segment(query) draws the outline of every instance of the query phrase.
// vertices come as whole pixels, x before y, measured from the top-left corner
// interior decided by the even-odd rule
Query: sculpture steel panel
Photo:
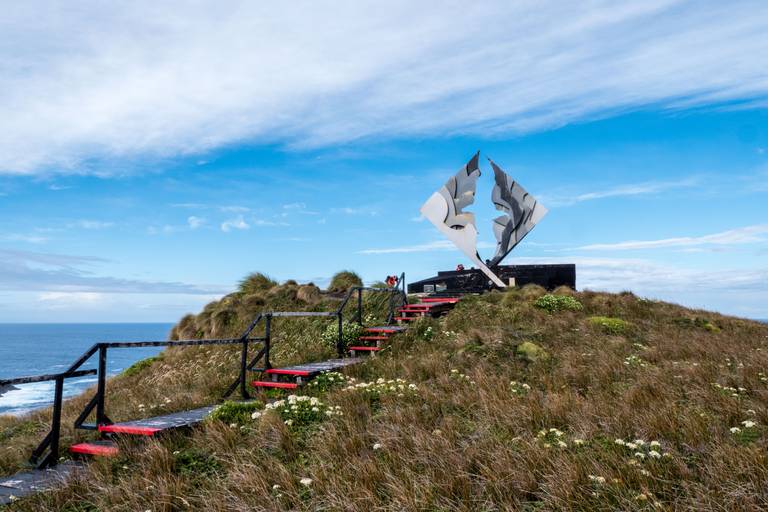
[[[477,178],[481,175],[478,152],[472,159],[428,199],[420,209],[421,213],[476,265],[496,286],[505,287],[506,285],[493,270],[547,213],[548,210],[489,158],[496,182],[492,192],[492,200],[497,210],[505,213],[493,220],[493,229],[497,242],[496,251],[493,258],[484,263],[477,251],[477,231],[474,214],[462,210],[474,202]]]

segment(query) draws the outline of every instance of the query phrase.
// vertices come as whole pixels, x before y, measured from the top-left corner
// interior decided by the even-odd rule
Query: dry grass
[[[348,371],[359,380],[402,378],[419,386],[416,394],[387,394],[376,399],[358,391],[333,390],[320,394],[323,401],[341,408],[344,414],[306,428],[287,427],[271,412],[240,427],[210,421],[191,433],[127,446],[119,460],[97,462],[65,488],[16,503],[17,510],[123,511],[226,510],[763,510],[768,509],[768,444],[765,427],[768,423],[768,326],[621,294],[575,293],[584,310],[549,313],[532,305],[542,292],[534,289],[466,298],[444,319],[420,322],[377,357]],[[236,374],[236,355],[225,350],[188,349],[171,351],[140,374],[111,381],[109,411],[116,419],[143,416],[137,404],[160,405],[150,413],[200,404],[209,399]],[[325,350],[316,340],[323,325],[313,321],[277,325],[283,339],[277,357],[282,363],[302,359],[305,351],[320,358]],[[0,425],[0,460],[8,473],[26,451],[9,447],[20,441],[40,440],[30,433],[46,413],[38,413],[30,419],[3,419]],[[209,333],[222,306],[239,312],[243,305],[218,303],[200,317],[183,320]],[[548,351],[550,358],[530,363],[515,356],[515,347],[528,340]],[[619,318],[632,326],[620,333],[595,326],[592,317]],[[647,445],[630,448],[614,440],[660,442],[655,459]],[[757,423],[753,435],[733,434],[729,429],[749,420]],[[318,304],[293,307],[331,307],[323,298]],[[20,432],[5,439],[2,432],[16,428]],[[231,328],[242,319],[238,316],[227,324]],[[273,293],[281,301],[289,291]],[[302,478],[313,479],[310,486],[300,484]]]

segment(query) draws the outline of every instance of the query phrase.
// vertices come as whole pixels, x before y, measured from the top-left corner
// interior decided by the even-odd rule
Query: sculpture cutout
[[[496,209],[505,213],[493,220],[493,229],[497,242],[496,254],[484,264],[477,251],[477,233],[474,214],[462,211],[464,207],[471,205],[474,201],[477,179],[481,174],[478,163],[479,151],[473,158],[425,202],[420,209],[421,213],[476,265],[495,284],[500,287],[506,287],[505,283],[492,271],[546,214],[547,210],[490,159],[496,182],[491,195]]]

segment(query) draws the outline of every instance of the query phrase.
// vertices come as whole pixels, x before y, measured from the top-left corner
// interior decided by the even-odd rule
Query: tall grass
[[[444,319],[420,321],[375,357],[346,371],[359,382],[401,379],[418,387],[412,392],[365,393],[332,386],[325,391],[306,389],[342,413],[299,429],[271,411],[233,424],[212,420],[190,433],[127,445],[118,461],[98,461],[64,488],[17,502],[17,510],[457,510],[764,510],[768,505],[768,444],[765,427],[768,423],[768,325],[636,298],[633,294],[573,293],[584,309],[550,313],[533,304],[543,294],[538,288],[466,298]],[[110,380],[110,413],[117,419],[148,415],[137,406],[154,411],[182,408],[212,400],[223,385],[236,375],[237,356],[228,349],[173,349],[138,374]],[[319,339],[324,323],[303,321],[275,326],[281,340],[275,361],[282,364],[327,354]],[[0,460],[6,473],[16,468],[25,451],[13,446],[38,440],[45,413],[0,422]],[[229,307],[238,314],[220,329],[236,329],[243,320],[240,303],[221,301],[177,325],[177,331],[214,329],[216,310]],[[532,362],[514,355],[524,341],[538,344],[550,357]],[[596,328],[590,318],[620,319],[633,327],[621,330]],[[327,296],[314,306],[294,300],[295,308],[333,307]],[[285,301],[284,290],[271,296],[277,301]],[[67,441],[81,435],[66,431]]]

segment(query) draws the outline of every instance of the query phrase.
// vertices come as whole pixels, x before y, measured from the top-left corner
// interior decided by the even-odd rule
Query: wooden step
[[[149,436],[153,436],[158,432],[162,431],[163,429],[151,427],[115,424],[110,425],[98,425],[98,432],[121,434],[138,435]]]
[[[430,298],[422,298],[420,301],[423,303],[433,303],[442,302],[454,304],[458,303],[461,299],[458,297],[434,297]]]
[[[117,445],[112,441],[93,441],[89,442],[80,443],[70,446],[69,450],[73,453],[96,456],[112,457],[118,455],[119,449]]]
[[[200,423],[211,413],[215,406],[207,406],[191,410],[182,411],[154,417],[129,421],[119,422],[107,425],[98,425],[96,430],[106,433],[132,435],[153,436],[160,432],[174,429],[191,427]]]
[[[278,382],[264,381],[255,381],[250,384],[255,387],[275,388],[288,389],[296,389],[299,385],[295,383]]]
[[[358,351],[376,352],[381,350],[381,348],[372,346],[353,346],[348,348],[351,352]]]
[[[361,336],[357,339],[360,341],[384,341],[389,339],[389,336]]]

